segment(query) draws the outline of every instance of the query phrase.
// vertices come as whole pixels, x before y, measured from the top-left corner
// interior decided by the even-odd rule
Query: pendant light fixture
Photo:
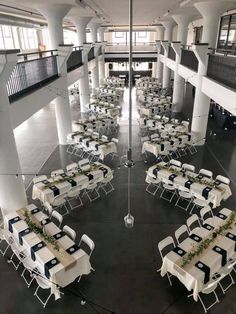
[[[132,40],[133,18],[133,0],[129,0],[129,124],[128,139],[128,143],[127,160],[125,164],[125,165],[128,169],[128,213],[124,218],[125,226],[128,228],[132,228],[134,224],[134,218],[131,214],[131,169],[134,165],[134,163],[132,159],[132,80],[133,76],[132,61]]]

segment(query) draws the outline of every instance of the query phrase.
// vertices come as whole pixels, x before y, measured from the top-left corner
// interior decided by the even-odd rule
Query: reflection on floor
[[[160,257],[157,251],[157,242],[169,235],[173,235],[175,230],[189,217],[187,213],[171,204],[157,197],[155,198],[145,193],[145,171],[153,163],[151,159],[147,165],[141,161],[140,152],[141,148],[137,124],[133,127],[134,153],[134,158],[136,165],[132,170],[131,186],[132,212],[135,218],[135,225],[132,230],[128,230],[124,227],[123,218],[126,214],[127,206],[127,168],[117,169],[117,162],[106,161],[115,169],[114,182],[115,191],[108,196],[102,198],[91,204],[87,201],[84,206],[65,218],[64,222],[76,230],[78,238],[85,232],[94,240],[96,245],[91,262],[96,271],[88,276],[84,276],[79,284],[75,284],[69,289],[80,289],[90,300],[111,310],[117,314],[187,314],[191,313],[196,314],[203,313],[201,305],[187,298],[188,291],[177,279],[173,279],[173,286],[170,287],[166,278],[161,278],[156,271],[160,266]],[[214,174],[229,175],[234,182],[236,182],[235,160],[236,156],[235,145],[235,131],[224,131],[217,129],[213,121],[210,121],[207,139],[207,145],[198,149],[198,153],[192,156],[183,157],[180,161],[192,163],[198,170],[202,167],[213,170]],[[0,258],[0,270],[1,276],[0,295],[1,313],[5,314],[34,313],[43,313],[42,307],[33,295],[33,288],[27,289],[25,284],[18,272],[13,271],[12,267],[6,263],[6,259]],[[82,313],[110,313],[96,305],[94,309],[87,303],[84,307],[80,305],[80,298],[65,289],[65,296],[57,302],[50,301],[44,312],[61,314]],[[65,152],[66,148],[57,146],[40,171],[42,173],[48,173],[52,170],[62,167],[74,159]],[[219,292],[221,302],[208,313],[227,314],[236,314],[235,293],[235,285],[227,291],[225,297]],[[127,143],[127,119],[123,118],[119,132],[119,153],[124,154]],[[235,185],[231,184],[233,196],[221,206],[233,209],[236,200]],[[191,112],[192,108],[191,92],[187,90],[185,112]],[[43,148],[44,138],[36,145]],[[127,91],[124,104],[127,107]],[[42,126],[47,128],[45,119]],[[31,149],[35,148],[32,143]]]

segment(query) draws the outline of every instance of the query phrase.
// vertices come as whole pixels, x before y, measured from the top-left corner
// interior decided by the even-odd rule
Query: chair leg
[[[83,206],[83,203],[81,198],[80,195],[77,195],[77,196],[70,199],[68,201],[69,206],[71,210],[75,210],[73,209]],[[79,199],[80,203],[79,201],[79,205],[73,206],[71,205],[71,201],[76,200],[74,199]]]
[[[146,192],[152,195],[153,196],[155,196],[160,186],[160,183],[156,185],[157,184],[149,183],[146,189]],[[153,185],[155,188],[152,192],[151,188]]]
[[[108,182],[104,185],[101,185],[101,187],[105,193],[107,195],[113,191],[114,191],[114,188],[112,184],[110,183],[112,182]],[[106,187],[108,187],[107,191],[106,188]]]

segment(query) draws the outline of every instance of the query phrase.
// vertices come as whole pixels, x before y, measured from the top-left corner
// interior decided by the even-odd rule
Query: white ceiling
[[[129,0],[0,0],[0,14],[5,13],[14,15],[20,17],[31,19],[35,21],[45,21],[44,17],[37,12],[37,6],[44,4],[52,4],[59,3],[68,4],[73,7],[64,20],[64,25],[69,26],[73,25],[70,19],[70,16],[90,16],[101,19],[99,20],[105,25],[110,25],[115,27],[120,26],[127,26],[129,21]],[[201,0],[133,0],[133,24],[139,26],[146,26],[158,23],[163,20],[171,18],[171,15],[183,13],[192,15],[196,17],[200,15],[193,5],[194,2],[203,1]],[[81,1],[83,1],[89,6],[83,8],[77,4]],[[6,6],[11,6],[30,11],[31,12],[20,11]],[[220,1],[218,0],[204,0],[207,1]],[[184,7],[179,5],[184,2]],[[230,0],[236,4],[236,0]]]

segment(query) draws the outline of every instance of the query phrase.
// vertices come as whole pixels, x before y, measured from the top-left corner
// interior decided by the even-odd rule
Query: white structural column
[[[199,145],[203,145],[205,142],[210,104],[210,100],[202,91],[202,78],[207,74],[208,58],[207,54],[208,50],[207,47],[215,48],[217,38],[220,16],[230,7],[230,3],[226,1],[213,0],[215,1],[199,2],[194,4],[203,17],[203,29],[202,42],[208,44],[207,46],[197,45],[193,47],[194,52],[199,61],[198,74],[198,80],[196,88],[194,103],[192,122],[192,132],[196,134],[199,140]]]
[[[55,103],[56,116],[58,136],[59,140],[59,144],[63,145],[67,145],[67,136],[71,131],[72,127],[69,98],[68,92],[67,81],[67,75],[66,62],[60,70],[61,74],[60,81],[61,90],[64,91],[63,96],[57,96],[53,102]],[[37,8],[44,16],[47,19],[50,42],[50,49],[58,49],[59,45],[64,45],[63,34],[63,19],[72,7],[70,5],[58,4],[49,4],[37,7]]]
[[[177,41],[176,43],[172,43],[172,47],[174,50],[176,54],[176,63],[174,75],[173,95],[172,99],[173,107],[173,112],[182,112],[184,94],[185,82],[183,78],[178,74],[178,69],[181,59],[181,44],[186,46],[188,30],[188,26],[190,22],[193,18],[185,14],[181,15],[173,15],[172,17],[176,22],[178,26],[177,33]]]
[[[162,83],[163,88],[168,88],[170,87],[170,83],[171,71],[166,64],[166,59],[168,58],[168,54],[169,50],[167,43],[170,43],[172,40],[172,36],[174,24],[174,22],[173,20],[169,20],[169,21],[162,22],[163,25],[165,29],[164,37],[164,41],[165,45],[163,46],[165,51],[164,55],[165,59],[165,63],[163,69],[163,85]]]
[[[92,91],[93,95],[95,93],[95,89],[99,87],[99,71],[98,52],[98,48],[100,45],[98,47],[97,41],[98,43],[98,29],[100,26],[100,24],[95,22],[91,22],[90,24],[89,22],[89,26],[91,34],[91,38],[92,42],[95,46],[94,48],[95,58],[95,65],[92,69],[91,71],[92,87]]]
[[[105,29],[104,27],[100,27],[98,30],[98,39],[101,44],[102,53],[99,57],[99,82],[102,83],[104,81],[105,77],[105,59],[104,54],[105,50],[104,39],[104,33]]]
[[[1,70],[0,77],[0,93],[1,97],[0,108],[0,206],[4,213],[14,211],[27,205],[27,200],[22,175],[16,176],[16,174],[21,174],[21,170],[17,151],[13,129],[10,114],[10,106],[6,86],[8,80],[17,61],[17,54],[20,50],[12,50],[8,51],[0,51],[0,66]]]
[[[159,80],[159,82],[162,82],[163,76],[163,64],[160,60],[161,45],[157,43],[157,52],[158,50],[157,63],[156,76]],[[164,27],[160,25],[161,26],[157,26],[157,40],[160,41],[160,42],[164,40]]]
[[[82,56],[83,62],[83,75],[79,80],[80,103],[80,107],[81,113],[83,113],[87,110],[86,107],[90,100],[89,82],[88,69],[88,53],[91,47],[87,47],[86,42],[86,27],[89,22],[91,19],[91,17],[87,17],[83,16],[85,17],[78,17],[72,18],[72,20],[76,27],[77,31],[78,40],[78,44],[79,46],[83,46]]]

